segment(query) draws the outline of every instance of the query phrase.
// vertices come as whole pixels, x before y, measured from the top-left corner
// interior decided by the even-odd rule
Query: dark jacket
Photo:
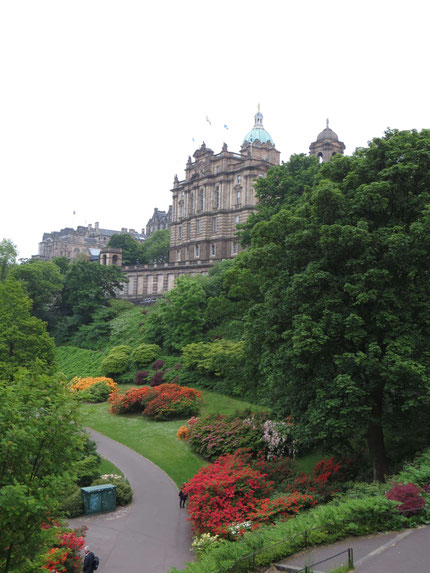
[[[93,570],[94,557],[95,557],[94,553],[90,551],[85,557],[84,562],[83,569],[83,573],[93,573],[94,569]]]

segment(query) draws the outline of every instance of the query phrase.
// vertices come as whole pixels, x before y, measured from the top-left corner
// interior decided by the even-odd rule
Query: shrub
[[[400,512],[407,517],[417,514],[422,510],[426,503],[426,500],[421,495],[421,489],[417,486],[411,483],[406,484],[395,484],[393,488],[388,492],[386,494],[387,499],[394,500],[402,503],[395,508]]]
[[[130,347],[126,345],[121,345],[113,348],[109,353],[102,361],[100,366],[103,373],[107,376],[122,374],[127,370],[129,365],[129,361]]]
[[[131,502],[133,495],[132,489],[127,479],[123,477],[105,476],[93,481],[92,485],[98,485],[111,484],[116,486],[116,504],[123,506],[128,504]]]
[[[256,457],[261,450],[266,454],[265,444],[263,438],[263,425],[266,419],[266,414],[253,414],[245,413],[241,416],[236,415],[230,416],[225,416],[217,414],[212,414],[201,418],[194,422],[190,430],[190,447],[198,454],[209,460],[213,460],[222,455],[232,453],[239,449],[249,449]]]
[[[159,355],[161,350],[159,346],[155,344],[145,344],[143,343],[136,347],[132,352],[130,358],[138,368],[144,367],[148,365],[155,360],[158,355]]]
[[[189,436],[189,429],[185,426],[181,426],[178,431],[177,434],[177,438],[180,440],[184,440],[184,441],[188,440]]]
[[[116,392],[112,393],[109,397],[110,408],[110,412],[114,414],[122,414],[127,413],[140,412],[144,409],[149,389],[147,386],[142,388],[132,388],[123,394]]]
[[[149,371],[147,370],[143,370],[145,371],[140,371],[136,373],[135,378],[135,383],[138,385],[143,385],[147,383],[148,375],[149,377]]]
[[[163,360],[155,360],[152,365],[152,369],[155,371],[159,370],[164,367],[165,361]]]
[[[150,385],[151,387],[155,387],[160,385],[163,384],[164,380],[164,372],[160,371],[155,371],[150,380]]]
[[[65,496],[61,507],[61,510],[67,518],[73,518],[82,515],[83,511],[83,504],[81,490],[79,486],[74,486],[68,495]]]
[[[156,420],[164,420],[179,417],[184,417],[197,413],[202,402],[201,393],[193,389],[179,386],[175,384],[164,384],[150,389],[151,393],[148,397],[143,414]]]

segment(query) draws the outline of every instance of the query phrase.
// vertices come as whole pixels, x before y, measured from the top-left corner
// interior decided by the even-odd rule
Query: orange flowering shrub
[[[106,384],[111,390],[113,392],[117,390],[117,383],[114,382],[112,378],[102,377],[86,377],[80,378],[75,376],[70,382],[72,390],[77,391],[82,391],[86,390],[95,384],[102,383]]]
[[[157,420],[164,420],[177,417],[183,417],[197,413],[202,402],[201,393],[191,388],[183,387],[176,384],[170,384],[166,383],[156,387],[133,388],[122,394],[114,392],[109,396],[110,412],[117,414],[142,412],[144,415]]]
[[[188,430],[187,426],[181,426],[178,431],[177,434],[177,438],[180,440],[188,440],[189,436],[189,428]]]

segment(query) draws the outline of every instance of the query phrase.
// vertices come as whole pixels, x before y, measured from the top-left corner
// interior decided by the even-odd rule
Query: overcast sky
[[[418,129],[429,127],[430,5],[423,0],[327,0],[323,1],[255,0],[168,0],[157,2],[130,0],[0,0],[0,237],[13,239],[22,258],[37,253],[43,233],[98,222],[107,229],[144,228],[155,207],[168,210],[174,175],[183,180],[186,162],[203,140],[217,154],[225,140],[230,150],[238,151],[246,133],[253,127],[257,104],[261,105],[265,126],[285,162],[292,153],[308,152],[309,145],[324,128],[327,117],[349,154],[389,128]]]

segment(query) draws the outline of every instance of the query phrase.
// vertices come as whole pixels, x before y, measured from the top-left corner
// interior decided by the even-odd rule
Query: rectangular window
[[[197,219],[196,222],[196,234],[200,234],[201,230],[201,223],[200,219]]]
[[[187,226],[187,235],[189,239],[191,235],[191,223],[188,223]]]
[[[213,231],[215,234],[217,231],[217,217],[213,217],[212,221]]]
[[[235,225],[238,225],[239,223],[239,215],[236,215],[235,218]]]
[[[183,218],[184,216],[184,206],[182,203],[180,206],[180,217]]]
[[[191,193],[190,198],[190,213],[193,214],[194,212],[194,193]]]
[[[181,251],[179,248],[177,251],[177,260],[178,262],[181,261]]]
[[[233,245],[233,254],[236,254],[237,252],[237,244],[238,246],[237,242],[234,242]]]
[[[220,193],[219,186],[217,186],[215,192],[215,208],[218,209],[220,205]]]
[[[241,175],[238,175],[237,178],[237,184],[241,184]]]
[[[182,239],[182,226],[180,226],[179,229],[179,239]]]
[[[215,256],[216,254],[216,246],[215,244],[211,244],[211,256]]]
[[[199,208],[202,212],[204,208],[204,191],[202,190],[200,190],[199,195]]]
[[[199,245],[195,245],[195,257],[198,258],[200,253]]]
[[[218,166],[220,165],[216,166],[216,173],[219,173],[220,171],[220,166]]]
[[[239,205],[240,203],[240,201],[241,193],[239,189],[236,194],[236,204]]]

